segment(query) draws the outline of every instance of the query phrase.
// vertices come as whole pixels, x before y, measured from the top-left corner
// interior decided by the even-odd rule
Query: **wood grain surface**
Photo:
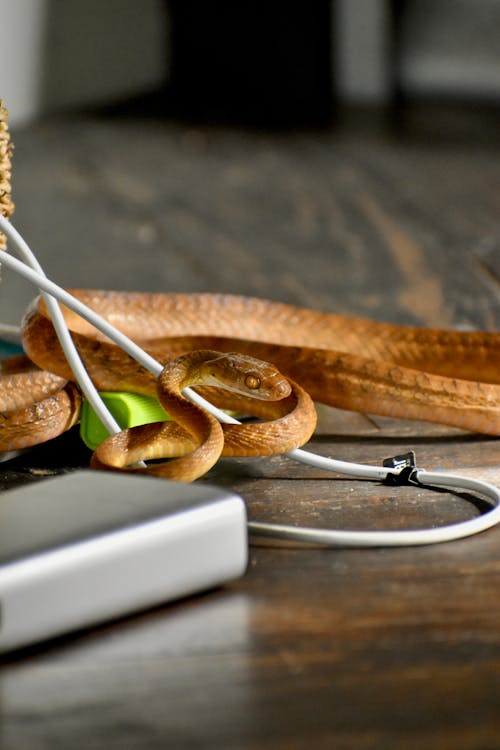
[[[415,549],[329,550],[252,539],[248,572],[241,580],[218,590],[77,635],[2,661],[0,669],[0,747],[4,750],[127,748],[204,748],[256,750],[427,748],[431,750],[483,750],[500,747],[500,528],[467,540]],[[499,143],[465,139],[428,141],[354,132],[265,133],[192,127],[130,117],[80,117],[48,121],[14,133],[16,224],[33,245],[47,271],[64,285],[149,290],[240,292],[384,320],[455,327],[496,329],[500,321]],[[203,480],[233,488],[245,498],[251,519],[347,528],[400,528],[449,523],[482,513],[484,504],[465,495],[382,485],[335,476],[281,458],[222,460]],[[310,447],[326,456],[371,463],[412,448],[423,468],[457,468],[500,484],[497,440],[450,429],[321,408],[318,430]],[[0,466],[1,489],[87,464],[88,457],[75,432]],[[0,300],[1,318],[15,323],[33,292],[5,271]]]

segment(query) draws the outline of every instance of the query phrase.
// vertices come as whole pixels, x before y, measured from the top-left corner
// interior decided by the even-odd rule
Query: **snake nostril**
[[[277,383],[274,390],[278,399],[287,397],[291,392],[291,386],[287,379],[283,379]]]

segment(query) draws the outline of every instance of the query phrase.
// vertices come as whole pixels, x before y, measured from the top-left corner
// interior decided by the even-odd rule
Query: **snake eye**
[[[245,378],[245,386],[251,390],[255,390],[259,388],[261,384],[261,380],[258,375],[254,374],[248,374]]]

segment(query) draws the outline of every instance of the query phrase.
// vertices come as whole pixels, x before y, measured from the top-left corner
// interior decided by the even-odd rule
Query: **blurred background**
[[[0,0],[0,95],[8,109],[16,148],[13,174],[16,225],[35,242],[48,271],[66,285],[236,291],[379,317],[446,325],[494,325],[499,268],[498,227],[500,176],[496,158],[500,103],[500,0],[131,0]],[[20,281],[11,278],[0,294],[0,317],[16,318],[30,293],[17,291]],[[461,278],[447,253],[451,246],[461,261]],[[473,255],[465,294],[464,269]],[[433,272],[440,281],[424,282]]]
[[[9,107],[12,125],[27,123],[38,116],[70,109],[119,103],[131,97],[156,96],[155,104],[171,114],[200,119],[287,126],[325,124],[344,103],[378,107],[446,97],[447,101],[497,104],[500,98],[500,2],[496,0],[325,0],[265,1],[196,0],[85,0],[0,0],[2,43],[0,50],[0,90]]]

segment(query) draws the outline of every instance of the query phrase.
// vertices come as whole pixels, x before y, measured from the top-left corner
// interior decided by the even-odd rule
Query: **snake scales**
[[[272,363],[293,382],[292,393],[274,406],[260,401],[256,414],[274,421],[260,425],[260,442],[255,449],[245,444],[246,454],[281,451],[279,430],[281,423],[287,433],[284,450],[306,441],[314,428],[314,417],[304,390],[316,401],[350,410],[433,421],[491,435],[500,435],[500,334],[485,332],[462,332],[392,325],[248,297],[207,294],[151,294],[85,290],[72,290],[75,295],[162,362],[168,362],[182,354],[198,350],[237,352]],[[21,437],[21,443],[38,442],[66,429],[78,419],[79,397],[77,387],[64,385],[72,376],[45,312],[40,300],[28,311],[23,324],[23,340],[27,355],[40,371],[25,362],[4,365],[0,391],[0,410],[4,418],[0,427],[0,449],[14,448],[18,415],[24,410],[23,420],[42,426],[43,437]],[[152,376],[70,310],[64,312],[76,344],[99,390],[125,390],[149,394],[157,388]],[[94,458],[95,465],[123,462],[115,456],[125,449],[124,438],[110,438],[117,446],[112,459]],[[189,434],[183,453],[192,452],[203,438]],[[232,403],[211,392],[209,397],[229,407]],[[28,395],[18,397],[23,385],[27,385]],[[244,408],[245,404],[235,403],[232,408]],[[28,372],[11,374],[21,367]],[[287,428],[287,415],[293,415]],[[153,465],[152,472],[162,472]]]

